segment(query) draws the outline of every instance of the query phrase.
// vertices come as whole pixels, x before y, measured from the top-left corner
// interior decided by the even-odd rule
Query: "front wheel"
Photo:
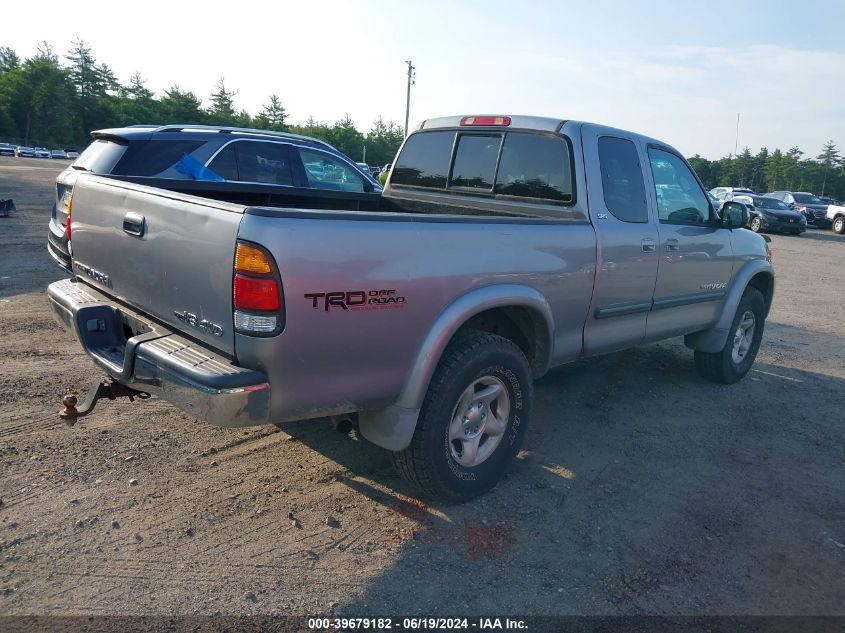
[[[525,434],[532,407],[533,385],[527,358],[513,342],[500,336],[472,330],[459,333],[447,348],[434,374],[423,404],[411,444],[405,450],[391,453],[393,465],[400,476],[427,495],[453,501],[467,500],[488,490],[500,479],[518,452]]]
[[[750,228],[753,232],[758,233],[762,230],[762,221],[759,216],[755,216],[750,223]]]
[[[845,217],[841,216],[835,218],[833,222],[832,227],[833,231],[838,234],[845,234]]]
[[[741,299],[733,320],[725,346],[719,352],[711,353],[696,351],[694,355],[696,367],[703,377],[711,381],[726,384],[732,384],[743,378],[750,369],[756,357],[762,339],[765,317],[765,303],[762,293],[755,288],[747,288]]]

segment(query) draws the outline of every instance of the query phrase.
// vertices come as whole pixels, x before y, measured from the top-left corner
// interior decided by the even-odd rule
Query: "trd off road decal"
[[[304,293],[304,298],[309,301],[315,310],[323,310],[327,312],[334,308],[339,308],[343,310],[356,309],[370,309],[403,308],[406,302],[406,297],[397,295],[396,289],[341,291],[319,293]]]

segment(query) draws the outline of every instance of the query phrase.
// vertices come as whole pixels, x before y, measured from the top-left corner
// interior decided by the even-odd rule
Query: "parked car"
[[[56,199],[50,224],[50,253],[59,264],[69,270],[70,260],[65,231],[67,214],[75,181],[80,173],[87,172],[113,176],[153,185],[161,180],[170,181],[168,188],[186,193],[202,191],[205,196],[246,204],[263,202],[270,203],[278,196],[313,197],[315,190],[333,192],[328,197],[335,196],[336,204],[322,203],[328,207],[354,204],[366,208],[376,203],[382,189],[380,184],[366,175],[347,157],[327,143],[309,137],[286,133],[223,127],[188,125],[138,126],[92,132],[94,142],[57,178]]]
[[[35,152],[34,148],[25,146],[19,146],[15,148],[15,156],[20,157],[35,157]]]
[[[41,147],[36,147],[34,150],[34,156],[37,158],[50,158],[50,151],[45,148]]]
[[[64,149],[65,153],[68,159],[75,159],[79,157],[79,153],[77,150],[73,149]]]
[[[806,192],[775,191],[770,193],[765,194],[765,196],[775,198],[784,202],[791,208],[801,213],[806,217],[808,225],[812,225],[821,228],[831,228],[831,223],[826,216],[828,204],[818,197],[810,193]]]
[[[736,190],[732,189],[727,191],[722,191],[716,194],[716,198],[721,202],[734,200],[738,196],[745,196],[745,199],[740,202],[750,209],[749,210],[753,209],[754,203],[750,194],[740,191],[735,193]]]
[[[0,143],[0,156],[15,156],[15,147],[7,143]]]
[[[722,201],[711,193],[707,191],[707,195],[712,205],[715,210],[718,210],[720,206]]]
[[[373,179],[372,169],[367,163],[363,162],[357,162],[355,163],[362,172],[364,174],[369,178]]]
[[[728,193],[732,193],[755,194],[751,189],[739,187],[717,187],[710,190],[710,193],[719,198],[719,194]]]
[[[50,158],[55,159],[66,159],[68,158],[67,154],[64,150],[60,149],[54,149],[50,151]]]
[[[243,204],[223,203],[205,196],[218,182],[200,181],[193,196],[81,172],[75,183],[70,226],[74,279],[54,282],[47,291],[52,311],[112,381],[94,385],[89,397],[153,393],[206,421],[230,427],[332,415],[339,424],[356,412],[361,436],[387,449],[398,472],[427,495],[464,500],[491,488],[516,456],[531,420],[533,381],[553,366],[683,334],[699,371],[709,380],[733,384],[749,371],[759,347],[775,286],[771,256],[763,237],[743,229],[742,205],[726,201],[716,215],[697,176],[680,153],[660,141],[622,130],[568,120],[514,116],[459,116],[428,120],[405,139],[377,208],[366,212],[335,204],[327,211],[323,191]],[[68,397],[64,417],[73,421],[82,413]],[[160,179],[160,186],[171,187],[180,181]]]
[[[839,234],[845,234],[845,205],[836,204],[832,204],[827,207],[825,220],[831,223],[832,230]]]
[[[787,204],[775,198],[752,195],[733,195],[733,201],[745,203],[749,210],[749,228],[755,232],[780,232],[798,235],[806,231],[807,223],[804,215],[791,209]]]

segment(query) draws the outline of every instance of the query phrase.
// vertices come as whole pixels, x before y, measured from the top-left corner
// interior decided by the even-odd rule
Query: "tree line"
[[[845,161],[832,140],[824,144],[820,153],[814,158],[808,157],[796,146],[785,152],[779,149],[770,152],[765,146],[755,155],[746,147],[740,154],[711,161],[696,155],[688,160],[708,189],[718,186],[730,186],[745,187],[763,193],[780,190],[809,192],[842,200],[845,199]]]
[[[302,134],[325,140],[354,160],[362,160],[366,146],[366,161],[375,166],[392,161],[404,137],[402,128],[396,123],[378,117],[367,134],[359,131],[347,114],[332,125],[309,118],[304,124],[291,123],[279,95],[272,94],[256,116],[235,107],[236,92],[229,89],[221,77],[208,100],[208,106],[194,93],[173,85],[159,96],[147,88],[141,74],[135,71],[127,85],[120,84],[108,64],[98,62],[85,40],[77,39],[68,53],[61,58],[47,42],[42,42],[32,58],[22,59],[9,47],[0,47],[0,139],[27,145],[80,149],[88,144],[90,130],[138,124],[203,124],[245,127]]]
[[[384,122],[380,116],[366,134],[358,130],[347,114],[332,125],[309,118],[304,124],[292,124],[279,96],[272,93],[259,113],[254,115],[235,107],[236,92],[229,89],[221,77],[208,100],[208,106],[194,93],[173,85],[158,96],[148,89],[139,73],[135,72],[127,85],[122,85],[107,64],[97,62],[90,47],[79,38],[61,60],[49,43],[43,42],[33,57],[23,60],[9,47],[0,47],[0,139],[52,147],[87,146],[90,130],[143,123],[224,125],[300,133],[327,141],[354,160],[362,160],[365,145],[368,164],[379,165],[392,161],[403,139],[403,129],[395,122]],[[814,159],[795,146],[786,151],[763,148],[755,155],[746,147],[742,153],[712,161],[696,155],[688,159],[706,186],[745,186],[759,192],[782,190],[808,191],[841,199],[845,198],[845,162],[833,141],[829,141]]]

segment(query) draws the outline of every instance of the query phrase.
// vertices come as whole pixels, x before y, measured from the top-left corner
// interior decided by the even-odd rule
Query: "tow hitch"
[[[77,409],[78,397],[73,394],[68,394],[63,397],[62,402],[64,409],[58,414],[64,420],[68,426],[73,426],[78,418],[86,416],[93,412],[98,400],[102,398],[113,400],[122,397],[128,397],[131,403],[135,398],[144,399],[149,399],[151,394],[130,388],[123,385],[111,378],[103,380],[98,380],[91,385],[81,406]]]

